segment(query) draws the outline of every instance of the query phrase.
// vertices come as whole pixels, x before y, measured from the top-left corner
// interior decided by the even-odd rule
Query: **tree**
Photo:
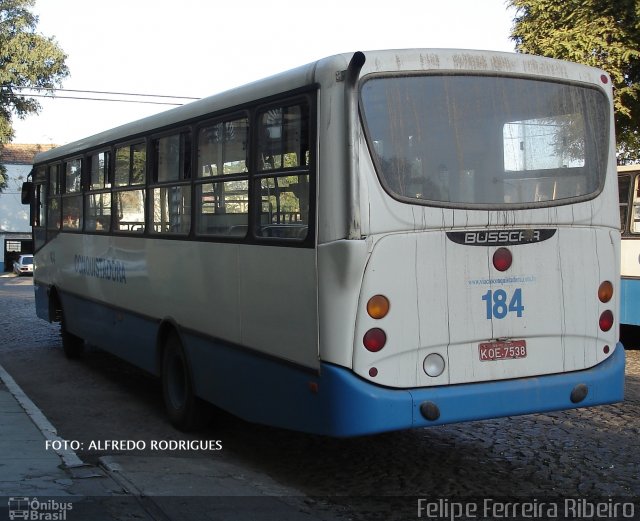
[[[20,94],[23,89],[51,89],[61,85],[61,81],[69,74],[65,61],[67,56],[58,46],[54,39],[37,33],[36,28],[39,18],[30,11],[36,0],[0,0],[0,164],[1,162],[1,146],[12,141],[13,136],[12,115],[23,118],[30,114],[38,113],[41,107],[35,98]],[[4,167],[0,166],[0,191],[6,183]]]
[[[618,149],[618,162],[623,163],[640,161],[640,136],[638,123],[640,119],[640,0],[507,0],[508,4],[517,9],[510,38],[515,41],[517,50],[521,52],[567,60],[601,68],[609,73],[614,87],[614,103]]]

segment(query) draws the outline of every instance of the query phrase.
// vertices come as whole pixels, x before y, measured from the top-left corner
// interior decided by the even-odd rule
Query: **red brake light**
[[[365,348],[369,351],[374,352],[378,352],[385,346],[386,342],[386,334],[382,329],[378,328],[373,328],[366,332],[363,338],[363,344]]]
[[[512,256],[511,252],[506,248],[502,247],[497,249],[494,253],[493,258],[493,264],[496,270],[503,272],[510,268],[512,261]]]
[[[609,310],[605,310],[601,315],[599,321],[599,326],[602,331],[605,332],[609,331],[612,327],[614,322],[613,313]]]

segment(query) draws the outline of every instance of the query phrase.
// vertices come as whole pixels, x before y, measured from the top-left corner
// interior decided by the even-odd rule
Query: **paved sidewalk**
[[[76,475],[86,477],[101,477],[102,474],[88,468],[72,450],[64,448],[64,443],[53,426],[4,369],[0,367],[0,495],[46,495],[50,496],[69,495],[73,482],[69,475]]]
[[[72,482],[66,472],[60,468],[61,458],[54,450],[45,450],[45,437],[36,426],[4,384],[0,384],[0,446],[0,495],[11,496],[20,496],[43,495],[50,496],[67,495]]]
[[[31,519],[28,513],[38,510],[42,515],[47,513],[59,515],[51,519],[111,521],[118,519],[126,519],[122,514],[131,515],[131,519],[146,520],[154,519],[145,509],[116,482],[100,469],[83,463],[72,450],[53,450],[52,445],[62,441],[51,423],[24,393],[7,372],[0,365],[0,519]]]
[[[106,456],[101,458],[100,467],[86,465],[65,443],[54,427],[5,370],[0,365],[0,521],[7,519],[30,519],[28,511],[38,510],[60,515],[51,519],[104,521],[125,520],[147,521],[154,520],[168,521],[205,519],[215,521],[315,521],[336,519],[327,508],[273,481],[268,477],[230,463],[201,461],[191,458],[168,457],[150,458],[131,456]]]

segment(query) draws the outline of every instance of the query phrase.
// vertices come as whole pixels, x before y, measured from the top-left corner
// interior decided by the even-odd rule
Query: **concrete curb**
[[[32,421],[44,436],[46,440],[55,441],[65,441],[57,433],[56,429],[49,421],[39,408],[34,404],[4,368],[0,364],[0,378],[9,391],[14,397]],[[55,451],[62,460],[65,466],[70,469],[88,465],[82,461],[73,450],[60,448],[55,450]]]

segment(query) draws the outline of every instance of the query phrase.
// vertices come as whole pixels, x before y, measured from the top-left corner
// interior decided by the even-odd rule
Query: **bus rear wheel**
[[[178,429],[184,431],[191,431],[200,425],[204,416],[203,412],[204,406],[200,399],[196,397],[193,389],[192,378],[182,344],[177,334],[173,331],[167,338],[164,347],[162,369],[162,384],[164,404],[170,422]]]

